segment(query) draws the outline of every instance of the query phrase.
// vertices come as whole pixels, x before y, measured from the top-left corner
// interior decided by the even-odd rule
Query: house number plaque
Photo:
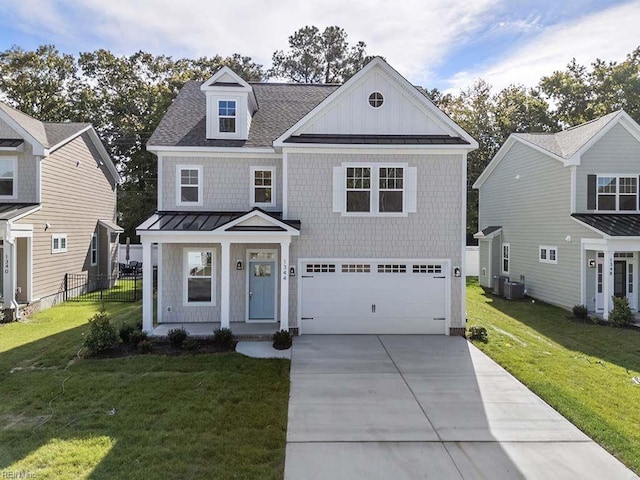
[[[286,259],[283,259],[282,262],[282,280],[286,281],[287,279],[287,263]]]

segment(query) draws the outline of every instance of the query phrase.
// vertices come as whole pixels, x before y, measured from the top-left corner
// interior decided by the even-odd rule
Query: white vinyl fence
[[[466,257],[465,262],[466,272],[466,276],[479,276],[479,246],[466,246]]]
[[[132,261],[136,261],[142,263],[142,259],[143,255],[142,250],[142,245],[138,244],[133,244],[129,245],[129,262],[127,262],[126,257],[126,244],[119,244],[119,263],[127,264]],[[152,245],[152,262],[154,266],[157,266],[157,245]]]

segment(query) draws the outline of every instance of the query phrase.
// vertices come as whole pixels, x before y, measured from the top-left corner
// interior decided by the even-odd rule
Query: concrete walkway
[[[461,337],[426,336],[302,336],[294,339],[291,370],[291,390],[287,436],[285,480],[432,479],[630,479],[638,477],[476,348]]]

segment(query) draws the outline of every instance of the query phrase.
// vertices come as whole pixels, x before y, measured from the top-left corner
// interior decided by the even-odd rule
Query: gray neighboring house
[[[466,155],[478,144],[425,96],[379,57],[375,59],[343,85],[248,83],[225,67],[204,83],[190,82],[183,87],[146,146],[158,159],[158,211],[137,228],[143,247],[143,329],[158,336],[180,324],[195,332],[211,332],[213,327],[230,327],[236,332],[296,330],[300,333],[406,333],[461,334],[464,328],[465,279],[464,274],[466,191]],[[158,244],[158,294],[155,302],[151,281],[151,245]]]
[[[23,312],[48,307],[62,300],[66,273],[76,274],[83,273],[105,274],[117,272],[117,251],[118,235],[122,230],[116,224],[116,189],[120,176],[92,126],[87,123],[69,123],[41,122],[5,104],[0,101],[0,254],[4,271],[0,276],[0,287],[6,314],[13,318],[20,317]]]
[[[640,248],[640,209],[639,198],[640,168],[640,127],[625,111],[619,111],[555,134],[512,134],[473,186],[479,190],[479,232],[475,235],[480,245],[480,284],[491,288],[494,276],[506,275],[513,281],[523,281],[528,295],[562,307],[570,307],[581,304],[606,318],[612,307],[612,296],[627,297],[632,310],[637,311],[639,300],[638,264]]]

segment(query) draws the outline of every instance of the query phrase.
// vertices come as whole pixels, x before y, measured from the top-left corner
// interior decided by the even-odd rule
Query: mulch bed
[[[192,338],[185,341],[186,344],[184,348],[175,348],[168,340],[160,338],[161,339],[151,339],[151,352],[142,353],[140,345],[136,347],[128,343],[122,343],[112,349],[93,355],[87,355],[87,358],[117,358],[131,356],[150,354],[174,356],[185,355],[220,353],[226,353],[235,351],[236,342],[235,340],[231,349],[226,349],[216,345],[209,339],[198,339]]]

